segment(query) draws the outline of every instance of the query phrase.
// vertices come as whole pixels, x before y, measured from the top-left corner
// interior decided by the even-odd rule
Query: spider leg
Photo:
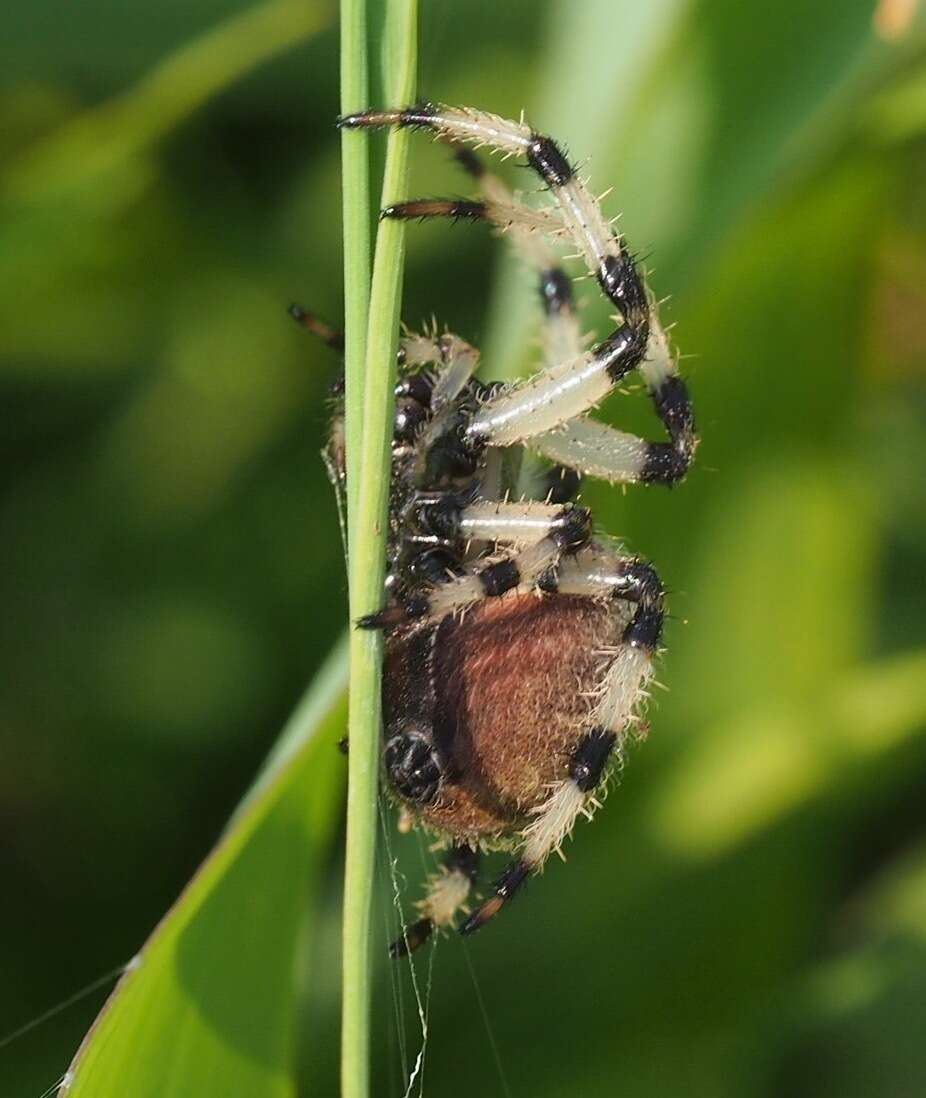
[[[475,142],[506,153],[522,156],[547,185],[560,210],[566,227],[607,297],[617,306],[623,320],[619,328],[590,354],[577,356],[571,361],[489,401],[468,425],[469,440],[492,445],[509,445],[551,428],[594,407],[622,378],[639,364],[646,351],[649,329],[649,304],[645,287],[620,234],[613,232],[598,204],[554,141],[522,123],[509,121],[486,112],[428,104],[394,110],[368,111],[343,117],[338,124],[347,128],[395,125],[429,129],[450,142]]]
[[[551,853],[559,850],[581,814],[589,818],[596,804],[595,793],[615,752],[619,755],[652,671],[652,658],[659,644],[664,613],[662,584],[651,565],[637,558],[623,557],[594,542],[574,558],[564,560],[550,585],[561,593],[614,598],[636,606],[604,676],[590,726],[569,759],[568,776],[553,785],[548,797],[535,812],[535,818],[522,832],[523,844],[518,858],[510,864],[498,882],[494,892],[464,924],[461,933],[475,932],[502,909],[529,875],[539,870]]]
[[[613,231],[597,202],[554,141],[525,125],[472,109],[423,104],[400,109],[362,112],[342,118],[338,124],[349,128],[392,125],[429,129],[449,143],[475,142],[510,155],[522,155],[547,185],[566,227],[606,296],[617,306],[624,323],[590,354],[579,355],[488,402],[470,424],[468,433],[472,443],[507,446],[548,431],[591,409],[636,366],[641,370],[657,412],[670,434],[670,444],[653,444],[648,480],[670,483],[682,477],[692,459],[696,443],[693,416],[685,384],[678,375],[663,330],[650,314],[654,311],[642,278],[620,234]]]
[[[509,864],[495,884],[493,893],[462,925],[460,932],[465,935],[480,929],[512,899],[529,876],[539,871],[550,853],[559,848],[572,829],[578,816],[591,814],[590,803],[606,769],[618,738],[616,734],[604,728],[595,727],[584,736],[569,760],[569,776],[554,786],[549,797],[537,812],[537,818],[525,831],[521,854]]]
[[[402,602],[394,602],[381,611],[357,620],[360,628],[390,628],[412,620],[438,621],[448,614],[487,597],[498,597],[519,586],[546,588],[547,579],[562,557],[572,555],[588,542],[591,535],[591,515],[587,509],[573,506],[547,510],[546,527],[542,537],[532,519],[526,518],[527,504],[512,506],[522,508],[521,516],[492,514],[490,510],[480,511],[473,520],[485,535],[507,526],[507,538],[515,542],[535,537],[533,543],[489,564],[466,569],[463,574],[452,576],[428,590],[417,590]]]
[[[496,175],[487,171],[481,160],[467,147],[455,146],[455,157],[466,172],[476,180],[486,200],[478,202],[449,199],[419,199],[393,205],[381,211],[381,217],[400,219],[425,219],[437,217],[472,220],[485,220],[493,224],[528,265],[537,271],[539,293],[545,317],[543,343],[547,364],[553,366],[582,354],[583,346],[571,280],[544,236],[564,233],[565,229],[561,216],[554,210],[537,210],[524,204]],[[580,477],[567,468],[555,466],[546,476],[546,495],[552,502],[563,503],[574,498],[580,486]],[[484,482],[488,488],[487,495],[495,498],[499,496],[500,472],[495,466],[502,460],[499,449],[490,449],[487,454]]]
[[[479,863],[479,852],[465,844],[456,844],[448,851],[439,872],[429,879],[427,893],[424,900],[418,904],[422,917],[409,926],[403,928],[402,935],[391,944],[389,951],[393,958],[403,957],[417,949],[428,940],[434,929],[451,925],[459,910],[466,902],[477,875]]]
[[[554,209],[536,209],[525,204],[466,147],[455,146],[457,162],[476,180],[484,197],[481,202],[446,199],[420,199],[397,204],[382,210],[381,217],[400,219],[426,219],[435,217],[488,221],[505,237],[524,261],[538,273],[540,296],[545,315],[544,344],[547,361],[552,365],[578,355],[583,348],[573,297],[571,281],[544,237],[562,235],[567,231],[561,215]]]
[[[595,727],[584,736],[570,759],[568,777],[554,787],[547,801],[539,808],[536,819],[524,832],[525,841],[520,856],[511,862],[496,883],[493,894],[468,918],[461,928],[461,934],[474,933],[495,916],[514,896],[529,876],[539,871],[549,854],[558,849],[570,833],[579,815],[591,816],[595,788],[600,784],[618,739],[617,734],[602,727]]]
[[[643,480],[648,461],[650,443],[587,417],[577,417],[556,430],[543,433],[530,439],[530,448],[567,468],[571,468],[582,474],[604,479],[612,483],[625,483]]]
[[[675,432],[677,438],[669,443],[648,441],[587,417],[577,417],[556,430],[545,432],[530,439],[527,444],[533,450],[567,468],[613,483],[628,483],[635,482],[673,484],[682,478],[688,469],[695,446],[694,438],[684,426]]]
[[[654,407],[668,434],[669,442],[648,442],[583,419],[583,414],[629,372],[638,351],[634,335],[625,324],[595,349],[566,364],[540,373],[523,384],[488,400],[469,423],[468,434],[492,447],[523,443],[564,464],[613,480],[673,484],[685,476],[698,446],[693,411],[686,384],[678,374],[663,330],[655,320],[647,342],[648,359],[639,364]],[[600,473],[595,473],[595,455],[604,462]]]
[[[287,310],[291,318],[302,328],[318,338],[324,343],[333,349],[343,352],[344,348],[344,331],[332,327],[299,304],[293,302]]]
[[[523,157],[548,187],[560,209],[569,232],[579,246],[591,272],[598,280],[603,290],[629,321],[638,304],[632,261],[625,255],[623,239],[612,231],[597,202],[554,141],[523,123],[511,121],[484,111],[426,103],[397,109],[361,112],[339,118],[338,125],[345,128],[396,126],[429,129],[449,142],[482,144],[500,152]]]
[[[585,509],[530,500],[515,503],[480,499],[460,510],[457,525],[459,536],[467,541],[492,542],[521,546],[532,545],[561,531],[575,530],[582,524],[588,521]]]
[[[516,200],[510,195],[506,198],[486,198],[482,200],[473,200],[448,197],[421,197],[394,204],[381,209],[380,218],[423,221],[434,218],[443,218],[455,221],[486,221],[505,231],[515,229],[552,234],[562,234],[565,230],[563,223],[553,210],[530,207]]]
[[[664,588],[653,566],[641,558],[619,554],[594,541],[585,551],[572,559],[565,559],[555,575],[548,579],[548,589],[564,594],[606,597],[631,603],[635,606],[635,611],[624,631],[622,643],[648,661],[659,646],[664,618]]]

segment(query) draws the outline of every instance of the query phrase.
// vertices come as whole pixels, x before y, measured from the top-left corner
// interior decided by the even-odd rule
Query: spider
[[[650,293],[628,247],[557,144],[528,126],[481,111],[426,103],[398,109],[365,111],[338,119],[340,128],[399,126],[427,130],[449,145],[482,192],[479,200],[417,199],[384,208],[382,218],[484,220],[504,234],[538,274],[546,364],[534,376],[513,385],[476,381],[479,352],[453,333],[405,334],[400,343],[392,460],[386,606],[356,624],[385,631],[383,766],[388,787],[404,813],[399,826],[421,826],[440,837],[447,850],[441,870],[431,878],[417,919],[390,949],[398,957],[422,945],[435,928],[451,927],[471,896],[482,851],[508,849],[512,859],[485,899],[462,923],[461,933],[474,932],[497,914],[570,834],[579,816],[592,817],[598,791],[635,730],[662,633],[664,588],[652,565],[593,532],[591,512],[574,501],[583,473],[617,484],[637,482],[673,485],[686,474],[697,444],[692,408]],[[588,351],[581,336],[570,281],[550,245],[562,237],[573,242],[620,319],[614,331]],[[647,442],[587,417],[587,413],[636,369],[642,377],[669,440]],[[528,206],[483,165],[466,143],[525,158],[554,200],[546,209]],[[507,487],[513,457],[526,448],[553,462],[541,499],[511,498]],[[342,488],[345,481],[342,410],[334,417],[328,467]],[[296,306],[295,317],[335,346],[339,336]]]

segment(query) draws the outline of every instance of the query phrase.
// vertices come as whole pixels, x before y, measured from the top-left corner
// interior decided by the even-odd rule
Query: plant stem
[[[344,134],[344,188],[346,363],[346,406],[350,614],[352,621],[379,608],[383,602],[395,369],[404,253],[404,230],[400,222],[383,221],[378,230],[372,282],[369,287],[369,183],[365,139],[358,134]],[[376,811],[381,713],[382,640],[380,634],[352,629],[350,647],[349,771],[343,931],[342,1008],[342,1098],[367,1098],[369,1093],[371,987],[370,920],[376,840]],[[417,0],[387,0],[385,33],[392,52],[384,71],[395,74],[394,86],[386,90],[392,102],[412,102],[415,92],[417,39]],[[342,0],[342,111],[347,112],[368,106],[363,0]],[[391,132],[388,139],[382,202],[387,205],[406,196],[408,134]]]

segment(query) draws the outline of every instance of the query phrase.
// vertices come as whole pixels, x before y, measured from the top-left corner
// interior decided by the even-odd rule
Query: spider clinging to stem
[[[474,931],[491,919],[597,804],[594,796],[636,725],[660,641],[665,610],[663,586],[653,566],[593,532],[591,512],[573,502],[581,474],[620,484],[637,482],[670,485],[685,477],[697,445],[692,407],[647,285],[625,243],[555,142],[526,125],[473,109],[423,104],[345,116],[340,127],[404,126],[427,130],[456,147],[459,161],[480,185],[479,200],[417,199],[383,209],[383,217],[481,219],[502,230],[539,277],[546,365],[514,386],[477,381],[478,351],[454,334],[406,335],[402,340],[393,445],[386,606],[357,624],[385,630],[383,766],[388,786],[409,819],[442,836],[449,848],[442,871],[432,879],[419,918],[392,948],[396,956],[420,946],[435,927],[451,925],[470,897],[482,850],[511,849],[514,856],[483,902],[462,922],[462,933]],[[573,243],[620,318],[614,330],[589,351],[583,345],[570,281],[550,245],[563,237]],[[586,414],[634,370],[641,374],[668,439],[650,442],[593,420]],[[466,143],[521,157],[536,172],[555,202],[547,208],[531,208],[486,170]],[[543,499],[511,501],[504,454],[526,448],[555,463]],[[334,419],[328,464],[341,484],[346,480],[340,411]]]

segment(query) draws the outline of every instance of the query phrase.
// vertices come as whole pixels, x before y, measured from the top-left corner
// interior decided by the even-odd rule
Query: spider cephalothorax
[[[664,605],[662,584],[652,566],[593,533],[590,511],[571,502],[583,473],[615,482],[675,483],[686,473],[697,445],[691,404],[644,280],[625,244],[555,142],[526,126],[475,110],[428,105],[360,113],[339,120],[347,128],[393,125],[425,128],[451,144],[472,142],[527,159],[555,201],[549,208],[530,208],[485,169],[469,150],[458,148],[457,157],[481,187],[479,201],[423,199],[388,207],[383,217],[484,219],[503,232],[538,273],[544,313],[545,368],[519,384],[487,385],[474,379],[479,353],[454,334],[407,335],[402,339],[394,437],[386,607],[358,624],[386,630],[383,762],[387,783],[408,817],[445,837],[449,850],[443,870],[431,882],[420,918],[394,947],[396,954],[417,947],[435,926],[450,925],[470,894],[481,849],[511,848],[513,859],[484,902],[463,922],[464,933],[481,927],[566,838],[579,815],[591,815],[596,791],[635,725],[661,635]],[[575,245],[620,317],[615,330],[589,351],[582,344],[569,280],[549,245],[561,238]],[[669,438],[651,443],[586,417],[588,412],[634,370],[641,375]],[[513,500],[506,472],[522,447],[554,462],[543,498]],[[331,459],[337,478],[346,476],[337,441]]]

